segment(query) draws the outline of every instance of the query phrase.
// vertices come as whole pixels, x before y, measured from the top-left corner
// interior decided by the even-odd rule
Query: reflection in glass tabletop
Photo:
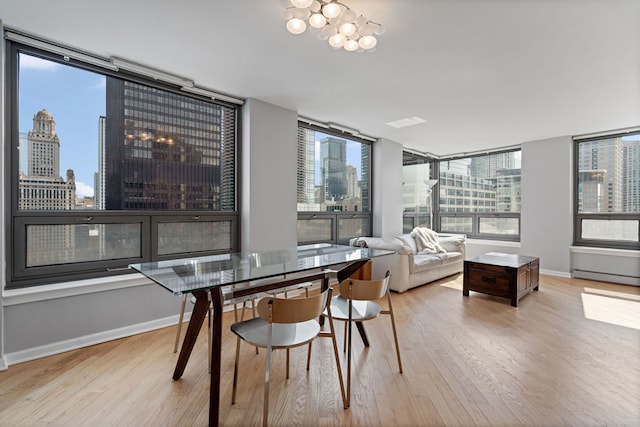
[[[177,295],[219,287],[316,269],[324,269],[328,267],[394,253],[390,251],[330,244],[311,244],[284,249],[254,252],[248,252],[214,255],[135,264],[128,265],[130,268],[140,273]]]

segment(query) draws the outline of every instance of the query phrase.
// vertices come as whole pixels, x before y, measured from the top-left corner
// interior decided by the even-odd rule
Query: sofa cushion
[[[460,252],[445,252],[447,253],[429,254],[418,254],[414,256],[414,262],[410,269],[412,273],[415,273],[450,264],[457,261],[462,256]]]
[[[412,273],[416,273],[422,271],[439,267],[442,263],[442,259],[441,259],[435,254],[418,254],[413,257],[414,258],[414,262],[410,269]]]

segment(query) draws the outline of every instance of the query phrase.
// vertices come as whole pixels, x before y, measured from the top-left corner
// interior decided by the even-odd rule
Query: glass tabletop
[[[341,264],[368,259],[378,256],[392,254],[392,251],[328,244],[312,244],[283,249],[255,252],[244,252],[134,264],[128,266],[162,286],[176,295],[273,277],[316,269],[321,269]]]

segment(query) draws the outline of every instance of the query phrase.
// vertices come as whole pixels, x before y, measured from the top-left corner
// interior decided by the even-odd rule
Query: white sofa
[[[390,289],[400,293],[410,289],[463,271],[466,245],[466,234],[438,234],[438,242],[446,252],[440,253],[418,253],[418,248],[415,240],[409,233],[396,236],[388,237],[362,237],[351,239],[350,245],[380,249],[393,250],[395,254],[374,258],[372,264],[372,277],[383,277],[388,269],[391,274]]]

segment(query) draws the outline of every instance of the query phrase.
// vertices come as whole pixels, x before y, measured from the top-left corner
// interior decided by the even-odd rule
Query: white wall
[[[540,268],[550,273],[555,272],[561,275],[569,276],[570,271],[570,248],[572,244],[573,224],[572,196],[573,192],[572,153],[572,137],[560,137],[551,139],[522,143],[522,197],[521,220],[521,255],[540,256]]]
[[[403,222],[402,184],[402,145],[389,140],[381,139],[373,144],[372,163],[373,196],[372,205],[374,215],[372,227],[372,235],[379,236],[395,235],[402,233]]]
[[[297,112],[285,109],[250,98],[243,107],[241,161],[241,234],[241,249],[254,251],[286,247],[297,246],[297,233],[296,229],[297,217],[296,190],[297,176]]]

